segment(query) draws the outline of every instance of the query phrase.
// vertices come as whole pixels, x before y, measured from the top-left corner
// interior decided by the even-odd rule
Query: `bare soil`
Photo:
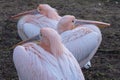
[[[18,80],[18,77],[13,63],[12,56],[13,49],[9,49],[12,48],[10,47],[22,40],[20,38],[18,35],[16,26],[17,22],[18,21],[13,21],[9,20],[9,17],[20,12],[36,8],[40,3],[45,3],[49,4],[57,9],[61,16],[63,15],[70,14],[75,16],[80,19],[87,19],[101,21],[110,23],[111,25],[112,26],[101,29],[102,35],[103,35],[103,39],[100,47],[92,60],[92,66],[90,69],[86,70],[87,69],[82,69],[85,76],[86,80],[120,80],[120,0],[55,0],[57,1],[53,0],[0,0],[0,80]]]

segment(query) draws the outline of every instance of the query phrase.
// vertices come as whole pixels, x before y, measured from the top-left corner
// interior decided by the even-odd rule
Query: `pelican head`
[[[57,26],[57,29],[60,34],[65,31],[70,30],[74,28],[74,25],[75,17],[71,15],[66,15],[62,17],[59,22]]]
[[[51,11],[56,12],[56,10],[49,5],[47,4],[39,4],[39,5],[37,9],[40,13],[41,14],[47,16],[48,16],[49,12]]]
[[[102,27],[110,26],[110,24],[108,23],[101,22],[97,21],[87,20],[81,20],[75,19],[75,17],[71,15],[66,15],[62,17],[59,22],[57,26],[58,26],[57,29],[60,34],[65,31],[69,30],[73,30],[72,29],[79,26],[80,27],[82,25],[88,24],[92,24],[97,26],[101,28]]]
[[[58,21],[60,17],[59,14],[58,14],[56,9],[51,7],[50,5],[46,4],[39,4],[38,8],[37,9],[40,13],[41,14],[49,18],[54,19],[58,19]]]
[[[61,55],[59,54],[63,53],[63,46],[60,35],[54,30],[50,28],[43,28],[39,31],[41,31],[40,35],[41,37],[41,42],[40,40],[41,46],[43,44],[44,45],[48,45],[51,51],[51,53],[52,53],[57,56],[57,55]]]

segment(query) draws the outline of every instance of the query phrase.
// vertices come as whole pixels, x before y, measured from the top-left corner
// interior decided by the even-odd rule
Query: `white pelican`
[[[40,34],[39,36],[41,40],[37,43],[39,44],[37,46],[36,44],[31,42],[32,43],[26,43],[22,45],[17,46],[14,50],[13,55],[13,59],[19,78],[19,80],[84,80],[84,77],[82,72],[79,66],[79,65],[74,57],[70,51],[63,45],[60,37],[58,33],[54,30],[50,28],[43,28],[40,30]]]
[[[58,22],[61,18],[57,12],[56,9],[51,7],[50,5],[46,4],[40,4],[37,9],[28,11],[21,13],[20,13],[16,15],[11,17],[11,18],[15,19],[21,16],[22,16],[19,20],[17,26],[18,33],[22,40],[25,40],[32,37],[32,36],[36,36],[34,35],[39,34],[40,28],[45,27],[49,27],[54,29],[58,28],[56,26]]]
[[[92,58],[100,44],[102,39],[101,33],[98,27],[110,26],[109,25],[109,24],[101,22],[95,21],[77,20],[74,16],[70,17],[71,16],[65,17],[62,20],[61,18],[57,12],[56,12],[54,8],[52,8],[48,5],[44,4],[40,4],[38,8],[42,15],[43,16],[44,14],[44,17],[39,17],[37,16],[41,14],[27,15],[25,16],[20,19],[18,23],[18,32],[20,36],[23,40],[25,40],[34,36],[38,34],[39,34],[39,32],[40,28],[45,27],[50,27],[56,30],[61,34],[63,43],[65,44],[68,49],[72,52],[75,57],[80,63],[81,67],[83,67],[85,65],[86,68],[90,66],[91,66],[89,62],[86,64],[87,63],[86,61],[90,60]],[[37,13],[39,13],[35,10],[31,11],[28,11],[22,14],[23,15],[26,14]],[[71,39],[75,37],[74,33],[75,35],[76,33],[76,37],[77,35],[79,39],[75,39],[69,42],[69,40],[67,38]],[[62,24],[64,25],[59,25],[57,26],[61,26],[59,27],[56,26],[60,18],[61,20],[59,24],[63,23]],[[43,18],[44,18],[47,17],[48,19],[45,19],[47,23],[42,23]],[[74,28],[73,30],[74,24],[73,24],[74,22],[77,27],[81,27],[79,28]],[[46,14],[48,13],[51,12],[51,14],[51,15]],[[53,17],[55,16],[50,16],[53,14],[57,16]],[[48,20],[49,18],[51,22],[47,22]],[[19,15],[17,15],[17,16],[22,15],[20,13]],[[51,23],[55,25],[53,25],[49,24]],[[16,16],[15,16],[13,18],[17,17]],[[56,23],[54,22],[57,21]],[[86,33],[89,32],[91,33]],[[77,45],[80,44],[82,45]],[[52,9],[49,9],[50,8]],[[70,30],[72,31],[69,31]],[[66,31],[68,32],[65,32]]]

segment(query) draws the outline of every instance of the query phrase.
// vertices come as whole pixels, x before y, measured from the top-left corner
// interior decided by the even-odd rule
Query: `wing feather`
[[[100,44],[101,40],[98,39],[102,37],[96,32],[86,27],[79,27],[73,30],[69,31],[68,31],[62,34],[61,34],[63,42],[67,48],[71,51],[75,58],[80,62],[80,66],[82,67],[92,58],[95,53],[97,49]],[[94,54],[93,52],[94,50]],[[89,56],[89,60],[88,58]]]
[[[58,76],[59,75],[58,70],[60,71],[61,70],[57,68],[58,66],[56,59],[51,55],[47,53],[47,56],[46,54],[43,49],[42,51],[41,48],[34,44],[32,44],[32,45],[28,43],[27,45],[22,46],[18,46],[14,49],[13,58],[14,63],[19,77],[22,80],[49,80],[46,78],[51,78],[51,80],[55,80],[55,76]]]
[[[29,23],[25,23],[23,26],[23,31],[25,36],[26,34],[27,38],[30,38],[34,36],[37,36],[35,35],[40,33],[40,27],[37,26],[33,24]]]

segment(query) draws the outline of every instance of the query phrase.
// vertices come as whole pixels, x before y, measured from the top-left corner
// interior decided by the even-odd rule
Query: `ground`
[[[76,16],[76,18],[83,19],[87,19],[101,21],[106,22],[112,24],[110,25],[112,26],[101,29],[102,35],[103,35],[103,39],[101,44],[97,52],[91,61],[92,62],[92,66],[90,69],[86,70],[87,69],[82,69],[85,76],[86,80],[120,80],[120,1],[118,0],[63,0],[39,0],[0,0],[0,80],[18,80],[18,77],[13,63],[12,56],[13,49],[10,49],[12,45],[13,45],[21,41],[20,37],[18,35],[16,26],[17,24],[17,19],[16,21],[12,21],[8,18],[11,16],[20,12],[36,8],[37,7],[39,3],[47,3],[56,8],[61,16],[63,15],[70,14]]]

